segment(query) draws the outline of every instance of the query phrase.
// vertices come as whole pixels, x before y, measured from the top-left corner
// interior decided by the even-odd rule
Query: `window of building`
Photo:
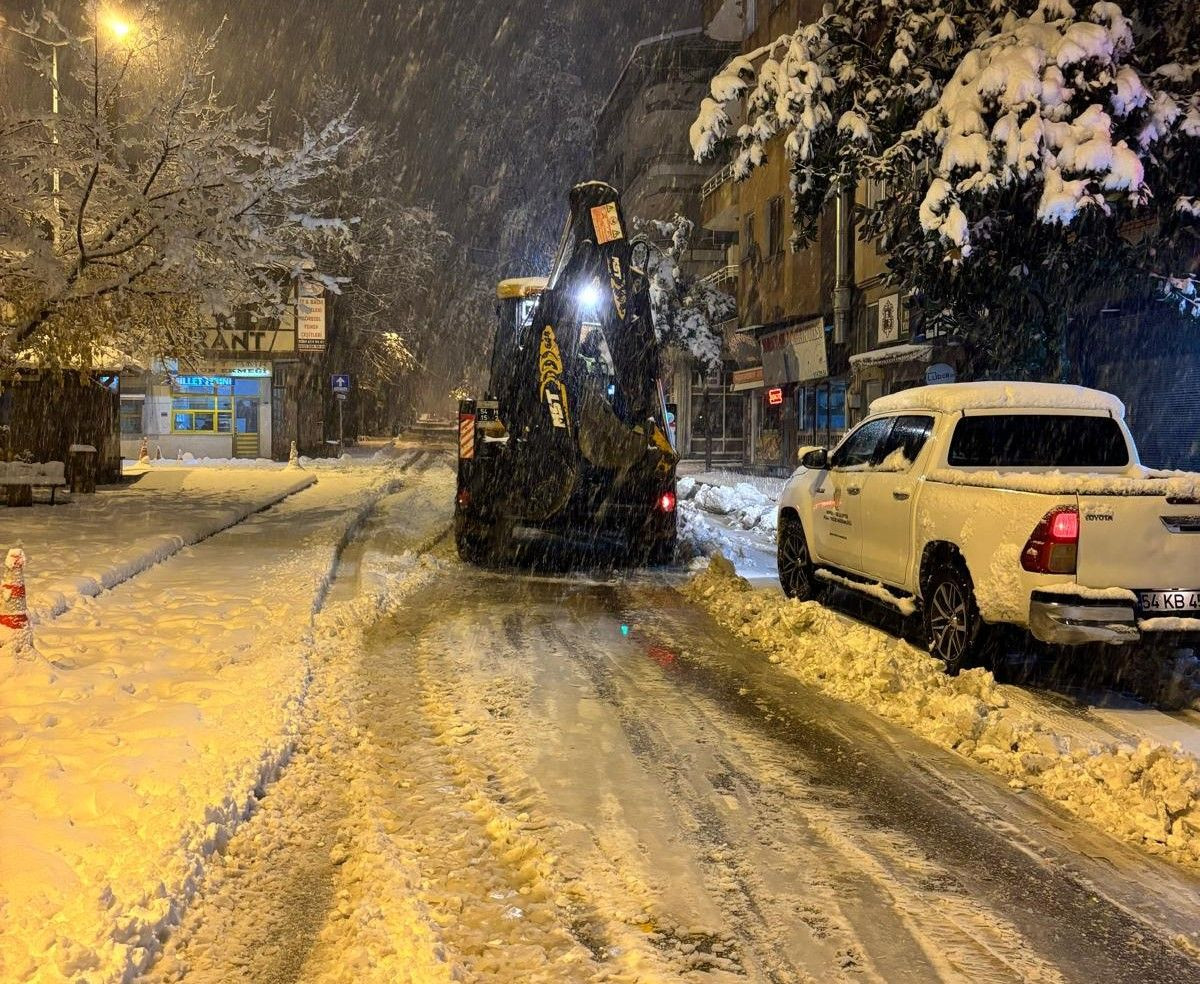
[[[690,453],[696,456],[705,454],[711,446],[713,455],[725,458],[741,458],[744,448],[746,394],[729,392],[731,373],[719,370],[714,377],[711,373],[706,383],[703,373],[693,373],[690,399],[691,417],[689,433]]]
[[[767,207],[767,228],[766,232],[767,240],[766,247],[768,256],[775,256],[782,252],[783,224],[783,200],[781,196],[776,196],[769,200]]]
[[[752,212],[745,216],[745,235],[741,250],[741,257],[743,261],[749,258],[753,253],[756,243],[756,231],[755,214]]]
[[[223,377],[177,377],[172,387],[172,433],[230,434],[233,428],[233,380]]]
[[[869,209],[878,206],[888,197],[889,191],[886,182],[873,178],[868,178],[866,182],[866,204]]]
[[[846,405],[846,383],[842,381],[828,381],[806,387],[803,391],[803,396],[797,395],[798,428],[799,443],[828,447],[835,445],[847,428]]]
[[[142,435],[143,430],[143,413],[144,401],[140,399],[128,399],[122,398],[120,402],[120,434],[128,436]]]
[[[746,34],[750,35],[757,29],[757,10],[758,0],[743,0],[745,7],[745,20]]]

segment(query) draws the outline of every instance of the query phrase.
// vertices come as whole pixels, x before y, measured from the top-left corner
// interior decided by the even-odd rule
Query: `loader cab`
[[[547,278],[529,277],[502,280],[497,286],[497,327],[492,351],[491,366],[492,389],[498,392],[504,391],[506,382],[518,368],[520,347],[527,334],[531,319],[541,297],[547,288]]]
[[[547,278],[532,277],[502,280],[497,287],[498,307],[500,324],[515,336],[530,320],[540,297],[547,287]]]

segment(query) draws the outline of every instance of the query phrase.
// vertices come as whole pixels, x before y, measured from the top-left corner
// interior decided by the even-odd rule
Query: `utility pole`
[[[51,172],[52,184],[52,199],[55,217],[52,232],[53,242],[57,245],[60,234],[62,221],[61,212],[61,174],[58,162],[59,128],[58,123],[59,111],[59,65],[58,48],[69,45],[69,41],[50,41],[11,25],[7,25],[9,30],[27,39],[50,49],[51,55],[51,68],[50,72],[52,117],[50,126],[53,163]]]
[[[53,242],[57,246],[62,226],[61,201],[61,173],[58,162],[60,98],[58,50],[71,44],[69,40],[51,41],[8,24],[8,30],[35,43],[49,48],[51,53],[50,81],[51,85],[51,137],[53,164],[51,173],[52,183],[52,196],[55,218],[52,234]],[[134,29],[131,25],[115,17],[107,17],[106,21],[108,29],[119,41],[131,35]],[[79,39],[80,43],[90,41],[98,47],[99,23],[92,37]]]

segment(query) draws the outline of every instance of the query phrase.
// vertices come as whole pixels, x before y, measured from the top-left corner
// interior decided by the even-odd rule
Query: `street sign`
[[[347,400],[347,394],[343,392],[338,392],[334,394],[339,402]]]
[[[333,374],[331,377],[331,384],[332,392],[336,395],[345,395],[349,393],[351,386],[350,378],[349,374]]]

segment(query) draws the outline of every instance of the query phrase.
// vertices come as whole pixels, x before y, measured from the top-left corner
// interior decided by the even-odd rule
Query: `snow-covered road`
[[[481,572],[455,562],[443,538],[446,502],[416,486],[390,498],[334,587],[309,694],[311,721],[290,764],[228,847],[147,981],[698,981],[1200,981],[1190,943],[1200,922],[1200,881],[1123,845],[869,711],[821,695],[797,682],[672,590],[673,574],[531,576],[520,571]]]

